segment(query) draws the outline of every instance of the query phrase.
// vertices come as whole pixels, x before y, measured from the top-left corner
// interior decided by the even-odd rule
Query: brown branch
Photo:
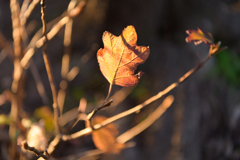
[[[113,101],[112,99],[108,102],[106,104],[106,102],[109,98],[111,93],[113,84],[110,84],[108,94],[102,105],[99,106],[95,108],[92,112],[88,114],[87,119],[90,120],[91,120],[92,117],[100,110],[106,107],[110,106]]]
[[[14,138],[20,123],[20,112],[21,114],[24,87],[23,82],[24,82],[23,69],[21,65],[20,64],[20,60],[22,57],[21,36],[21,34],[20,27],[21,29],[19,16],[20,12],[19,2],[16,0],[11,0],[10,3],[11,17],[13,24],[12,22],[12,27],[13,47],[14,45],[13,52],[13,64],[14,62],[13,79],[11,89],[12,90],[11,107],[10,116],[16,125],[10,125],[9,130],[9,135],[12,140]],[[9,150],[10,149],[12,154],[10,154],[12,159],[15,156],[16,152],[16,143],[14,143],[10,146]],[[7,44],[6,42],[5,45]]]
[[[151,103],[157,100],[171,91],[177,87],[187,79],[194,73],[202,67],[203,67],[206,62],[213,56],[211,55],[217,54],[215,53],[220,51],[218,50],[214,52],[211,52],[212,49],[210,49],[209,53],[205,59],[195,67],[187,72],[176,82],[172,84],[162,91],[160,92],[156,95],[150,98],[141,104],[138,105],[133,108],[116,115],[112,117],[107,119],[101,123],[93,126],[94,129],[99,129],[104,126],[129,115],[139,111],[140,110]],[[63,135],[62,138],[65,141],[73,139],[78,138],[86,134],[89,134],[93,130],[89,127],[77,132],[70,135]],[[223,47],[224,50],[227,47]],[[221,48],[220,50],[222,50]]]
[[[152,113],[143,121],[134,127],[117,137],[117,139],[116,139],[118,143],[125,143],[143,131],[153,124],[166,110],[170,107],[174,100],[174,98],[171,94],[170,96],[166,97],[161,105]]]
[[[47,151],[50,156],[54,151],[56,147],[60,142],[61,140],[59,136],[55,136],[55,137],[51,142],[48,147]]]
[[[0,44],[2,48],[6,50],[7,53],[8,51],[8,54],[10,58],[10,59],[14,59],[14,52],[12,46],[9,44],[4,36],[0,30]]]
[[[60,130],[58,122],[59,112],[59,110],[57,102],[57,94],[52,73],[52,71],[48,56],[47,49],[47,44],[48,40],[46,30],[45,12],[45,0],[41,0],[40,5],[41,3],[41,12],[42,16],[41,16],[43,27],[43,34],[45,38],[44,37],[43,52],[43,57],[45,64],[45,65],[47,72],[50,85],[52,92],[53,102],[54,114],[54,118],[55,128],[57,135],[60,135]]]
[[[80,71],[80,70],[88,61],[94,54],[99,47],[99,45],[95,43],[96,44],[93,44],[90,50],[91,51],[86,52],[81,58],[78,64],[78,66],[73,67],[68,73],[66,77],[67,82],[68,81],[72,81],[77,75]]]
[[[71,50],[71,46],[72,30],[73,21],[71,17],[68,22],[67,22],[65,26],[64,37],[64,54],[62,58],[62,62],[61,75],[63,79],[60,83],[60,90],[59,90],[57,98],[58,98],[58,101],[60,112],[61,115],[63,110],[64,104],[64,103],[66,95],[66,91],[68,84],[66,81],[66,77],[69,71],[70,55]],[[74,9],[75,6],[77,2],[76,0],[71,0],[68,6],[68,12],[69,12]]]
[[[30,61],[30,69],[32,74],[35,81],[37,90],[44,104],[47,105],[49,102],[49,100],[47,96],[46,97],[46,92],[41,79],[39,72],[34,62],[32,61],[34,60]]]
[[[21,142],[21,145],[23,149],[31,151],[35,153],[38,157],[42,157],[43,159],[48,160],[49,159],[47,155],[45,155],[41,152],[39,151],[34,147],[30,147],[26,141],[22,141],[24,142]]]
[[[22,16],[20,23],[21,21],[21,25],[25,25],[26,22],[29,17],[36,6],[39,2],[41,0],[32,0],[32,1],[26,11],[24,12],[23,17]]]
[[[46,97],[45,90],[43,86],[42,82],[36,67],[34,63],[31,63],[30,66],[31,72],[33,75],[34,79],[36,83],[37,89],[44,103],[47,104],[48,102],[48,98]],[[12,47],[6,40],[6,39],[0,31],[0,44],[4,50],[5,51],[9,54],[7,54],[14,62],[13,58],[14,60],[14,53]],[[24,25],[23,27],[22,25],[22,29],[25,29]],[[0,56],[0,62],[1,64],[1,60],[2,60]]]
[[[45,39],[45,37],[41,37],[36,43],[33,44],[36,46],[32,47],[27,47],[28,49],[25,54],[21,61],[21,66],[22,64],[23,68],[26,68],[29,61],[34,54],[36,50],[37,49],[43,46]],[[70,19],[72,17],[77,16],[75,15],[68,14],[65,16],[55,25],[53,27],[49,32],[46,37],[48,38],[48,40],[52,39],[59,31]],[[85,1],[81,1],[78,5],[78,6],[73,9],[72,11],[77,10],[79,10],[78,14],[80,14],[84,7],[86,3]],[[31,43],[32,45],[32,42]]]
[[[89,120],[99,111],[105,108],[110,106],[111,104],[112,102],[113,104],[113,99],[110,100],[110,101],[106,103],[105,101],[101,106],[96,107],[92,112],[88,114],[87,119]]]
[[[6,103],[11,101],[12,96],[12,92],[11,91],[7,89],[8,90],[6,90],[1,94],[0,95],[0,106],[1,106]]]

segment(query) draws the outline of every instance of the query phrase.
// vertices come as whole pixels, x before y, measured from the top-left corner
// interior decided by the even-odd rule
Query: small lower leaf
[[[113,124],[108,124],[108,125],[102,128],[93,131],[92,134],[93,141],[96,147],[106,153],[111,153],[116,154],[120,153],[121,150],[125,148],[125,144],[119,143],[116,140],[116,136],[118,135],[118,131],[116,126]],[[106,119],[107,119],[106,117],[102,116],[97,116],[92,119],[92,125],[94,125],[100,123]]]

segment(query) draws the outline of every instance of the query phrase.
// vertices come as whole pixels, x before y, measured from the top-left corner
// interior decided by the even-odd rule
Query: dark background
[[[150,55],[146,62],[139,66],[137,70],[141,70],[145,72],[139,83],[128,97],[114,110],[105,110],[98,113],[109,117],[143,102],[177,80],[185,73],[199,63],[197,53],[201,61],[207,55],[209,47],[203,43],[197,46],[185,42],[186,30],[200,28],[205,31],[212,33],[215,41],[221,41],[223,46],[228,46],[227,50],[220,53],[208,61],[204,67],[171,93],[175,98],[173,105],[153,125],[133,139],[136,143],[135,147],[123,150],[119,155],[101,155],[99,159],[136,159],[143,160],[147,159],[160,160],[240,160],[240,39],[240,1],[236,0],[107,0],[88,0],[84,12],[73,21],[73,29],[71,67],[77,64],[79,59],[94,46],[98,45],[89,61],[82,67],[79,74],[69,85],[64,111],[77,107],[81,97],[85,97],[90,104],[94,106],[107,95],[109,84],[100,72],[96,57],[97,49],[103,47],[101,39],[103,31],[108,31],[116,35],[120,35],[123,29],[129,25],[135,26],[138,36],[137,45],[150,46]],[[48,43],[48,49],[55,79],[58,85],[61,80],[61,59],[64,50],[63,45],[64,28],[62,29],[53,40]],[[44,105],[37,92],[31,72],[27,70],[26,95],[24,102],[24,108],[31,116],[36,108]],[[82,152],[94,148],[90,135],[74,142],[65,143],[54,155],[59,156]],[[160,99],[144,109],[139,113],[118,121],[120,134],[143,120],[161,103]],[[0,29],[8,40],[12,42],[11,19],[9,4],[9,0],[0,0]],[[5,58],[0,65],[0,92],[11,87],[13,66],[11,60]],[[46,0],[46,14],[48,22],[56,17],[66,10],[69,0]],[[51,93],[40,49],[33,57],[43,80],[49,99],[51,99]],[[32,20],[36,22],[36,31],[41,27],[40,12],[40,5],[38,5],[28,23]],[[0,111],[8,113],[10,105],[2,105]],[[70,132],[81,129],[81,123]],[[113,93],[121,88],[114,86]],[[91,111],[94,107],[89,107],[86,111]]]

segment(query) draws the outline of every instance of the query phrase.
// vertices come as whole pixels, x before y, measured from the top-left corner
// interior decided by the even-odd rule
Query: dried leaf
[[[118,37],[106,31],[104,32],[103,37],[104,49],[98,50],[97,56],[98,62],[100,66],[100,69],[105,78],[109,81],[110,84],[114,84],[126,87],[132,86],[137,84],[143,72],[139,72],[139,73],[134,75],[134,71],[135,71],[138,65],[144,63],[148,57],[150,52],[149,47],[139,46],[136,45],[137,39],[137,34],[133,26],[129,26],[123,30],[122,34]]]
[[[203,32],[202,30],[198,28],[198,30],[187,30],[186,33],[190,35],[184,40],[187,40],[185,41],[189,43],[193,41],[195,45],[197,45],[203,42],[209,45],[215,44],[213,42],[213,38],[211,33],[207,32]]]
[[[119,143],[116,140],[116,136],[118,135],[118,131],[116,126],[113,124],[108,124],[108,125],[104,127],[97,130],[95,130],[92,132],[92,136],[95,146],[103,151],[103,152],[108,153],[118,154],[124,147],[125,149],[125,144]],[[106,117],[102,116],[95,116],[92,120],[92,125],[94,125],[100,123],[106,119],[107,119]]]

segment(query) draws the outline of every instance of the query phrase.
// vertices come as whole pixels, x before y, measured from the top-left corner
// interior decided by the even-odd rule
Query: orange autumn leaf
[[[116,136],[118,135],[118,131],[116,126],[115,125],[111,123],[104,127],[97,130],[93,130],[92,135],[93,141],[96,147],[106,153],[111,153],[116,154],[120,153],[121,150],[125,148],[125,144],[119,143],[116,140]],[[107,119],[106,117],[102,116],[95,116],[92,120],[92,125],[98,124]]]
[[[138,65],[144,63],[148,57],[150,52],[149,47],[139,46],[136,45],[137,39],[137,34],[135,30],[134,26],[127,26],[123,31],[121,35],[118,37],[106,31],[104,33],[102,39],[103,39],[104,47],[103,49],[98,50],[97,56],[98,62],[100,66],[100,69],[105,78],[109,81],[110,84],[114,84],[119,85],[124,87],[128,87],[137,84],[143,72],[140,72],[134,75],[134,71],[135,71]]]
[[[215,44],[213,42],[213,38],[211,33],[205,32],[204,32],[200,29],[198,27],[198,30],[187,30],[186,33],[190,35],[185,39],[187,43],[188,42],[189,43],[193,41],[195,45],[197,45],[203,42],[209,45]]]

